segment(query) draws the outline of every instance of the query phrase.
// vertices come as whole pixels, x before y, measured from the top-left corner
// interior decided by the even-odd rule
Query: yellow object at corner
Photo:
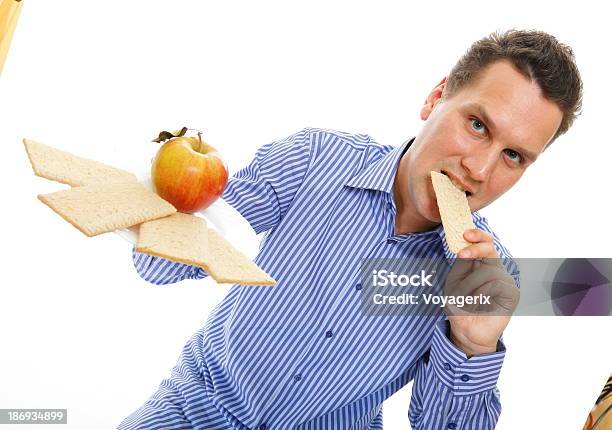
[[[0,74],[1,74],[10,45],[12,38],[19,16],[23,4],[23,0],[0,0]]]

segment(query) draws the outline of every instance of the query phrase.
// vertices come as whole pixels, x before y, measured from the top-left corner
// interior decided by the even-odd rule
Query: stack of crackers
[[[274,285],[275,281],[255,264],[238,251],[213,229],[209,228],[204,219],[193,215],[177,212],[176,208],[139,182],[134,174],[102,163],[80,157],[28,139],[23,139],[24,145],[34,171],[37,176],[67,184],[73,188],[37,196],[41,201],[86,235],[91,236],[139,225],[139,232],[136,251],[203,268],[218,283],[234,283],[244,285]]]

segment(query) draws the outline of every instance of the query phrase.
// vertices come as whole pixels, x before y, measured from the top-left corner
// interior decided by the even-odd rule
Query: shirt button
[[[361,290],[362,288],[362,287],[361,283],[357,283],[359,284],[356,284],[355,289],[357,290]]]
[[[449,428],[447,429],[456,429],[457,427],[456,423],[449,423],[447,427]]]
[[[444,369],[448,371],[452,370],[451,369],[451,365],[448,363],[444,363]]]
[[[386,206],[388,210],[391,210],[393,206],[392,205],[391,203],[387,203]]]
[[[294,381],[298,382],[299,381],[301,380],[301,374],[297,374],[295,375],[294,376]]]
[[[467,375],[465,374],[461,376],[461,380],[464,382],[468,382],[470,379],[471,378]]]
[[[267,425],[265,423],[262,423],[261,425],[260,423],[259,430],[265,430],[267,429]]]

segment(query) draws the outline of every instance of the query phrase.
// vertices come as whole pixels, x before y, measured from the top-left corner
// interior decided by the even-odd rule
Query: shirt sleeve
[[[223,194],[223,199],[238,210],[241,214],[251,225],[257,234],[270,230],[277,226],[287,211],[304,179],[310,163],[312,151],[309,129],[304,129],[279,141],[269,143],[261,147],[250,164],[236,173],[229,182]]]
[[[169,260],[159,257],[137,252],[133,248],[132,255],[134,266],[138,274],[145,280],[155,285],[162,285],[175,283],[185,279],[201,279],[207,276],[206,272],[202,268]]]
[[[310,129],[306,128],[298,132],[280,140],[265,144],[257,151],[254,158],[249,165],[240,170],[230,178],[222,196],[224,200],[235,208],[250,224],[257,234],[267,231],[277,226],[290,206],[306,174],[311,158]],[[207,276],[206,272],[198,267],[172,261],[162,258],[139,253],[133,250],[133,261],[138,274],[147,281],[155,285],[170,284],[186,279],[201,279]]]
[[[418,361],[408,415],[412,428],[416,430],[435,429],[487,430],[494,428],[501,413],[501,406],[499,392],[496,385],[505,355],[506,348],[500,338],[496,352],[469,357],[449,340],[450,324],[446,319],[436,324],[431,349]]]

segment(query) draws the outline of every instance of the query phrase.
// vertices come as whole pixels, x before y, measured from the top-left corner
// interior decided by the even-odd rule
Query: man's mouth
[[[442,170],[439,172],[447,176],[455,186],[466,194],[466,197],[470,197],[473,193],[470,191],[468,186],[464,184],[461,180],[451,173],[449,174],[446,170]]]

